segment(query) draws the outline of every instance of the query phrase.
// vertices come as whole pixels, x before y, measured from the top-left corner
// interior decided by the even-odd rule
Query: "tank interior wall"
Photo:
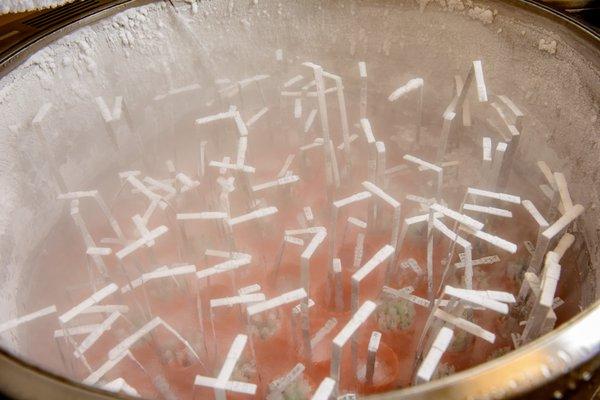
[[[588,286],[581,298],[585,306],[597,297],[596,285],[600,252],[599,168],[600,153],[598,116],[600,79],[598,50],[574,37],[567,29],[527,13],[516,13],[504,2],[482,2],[484,8],[496,11],[491,23],[482,23],[464,1],[464,10],[443,8],[433,2],[421,13],[416,1],[334,1],[325,3],[313,0],[244,2],[215,0],[199,2],[196,14],[187,3],[178,4],[178,14],[163,2],[137,7],[68,34],[35,54],[0,80],[0,210],[0,315],[5,320],[30,311],[21,308],[18,297],[27,295],[27,279],[33,272],[27,261],[46,236],[59,233],[51,231],[61,216],[66,216],[67,204],[55,200],[58,191],[30,122],[45,101],[54,105],[41,127],[70,190],[94,189],[94,179],[108,170],[127,167],[136,150],[134,137],[120,137],[122,149],[117,155],[106,136],[106,128],[94,99],[102,95],[111,107],[114,97],[122,94],[136,130],[147,140],[164,134],[174,122],[193,130],[192,118],[207,114],[203,104],[215,96],[213,81],[217,78],[241,79],[260,73],[276,72],[275,49],[282,48],[289,64],[312,60],[343,76],[349,89],[358,76],[357,61],[367,60],[372,107],[385,99],[394,88],[414,75],[425,78],[425,118],[439,118],[452,96],[454,74],[465,74],[471,60],[483,59],[487,86],[493,93],[509,95],[526,113],[520,150],[523,163],[518,168],[535,184],[542,183],[534,162],[544,158],[553,169],[566,172],[573,198],[587,207],[583,227],[590,253],[576,270]],[[153,100],[155,95],[196,82],[202,87],[192,95],[184,95],[168,106]],[[557,41],[556,55],[538,49],[540,39]],[[18,351],[17,335],[2,341],[5,346]],[[374,124],[376,135],[389,135],[388,128]],[[47,266],[51,268],[82,268],[78,265]]]

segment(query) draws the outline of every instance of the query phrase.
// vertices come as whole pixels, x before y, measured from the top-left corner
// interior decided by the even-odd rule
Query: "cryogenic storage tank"
[[[389,1],[89,1],[80,1],[10,22],[1,28],[0,132],[0,391],[16,398],[105,398],[111,396],[178,399],[209,398],[506,398],[535,392],[537,396],[594,396],[600,346],[598,211],[599,53],[597,33],[534,2],[449,0]]]

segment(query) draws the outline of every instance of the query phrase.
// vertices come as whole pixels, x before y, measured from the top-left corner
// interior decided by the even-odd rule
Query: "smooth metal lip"
[[[444,378],[409,388],[391,391],[367,397],[374,399],[464,399],[503,398],[524,394],[576,368],[600,354],[600,335],[597,330],[600,325],[600,299],[586,309],[556,329],[542,337],[501,357]],[[73,399],[93,399],[134,398],[126,395],[116,394],[83,384],[44,370],[12,355],[0,347],[0,392],[16,398]],[[26,39],[0,55],[0,79],[37,51],[63,36],[81,27],[111,16],[131,7],[157,2],[162,0],[116,0],[110,3],[102,3],[97,9],[89,10],[78,18],[72,18]],[[533,12],[567,28],[574,34],[597,47],[600,43],[600,34],[570,16],[562,14],[551,7],[528,0],[503,0],[503,4]]]

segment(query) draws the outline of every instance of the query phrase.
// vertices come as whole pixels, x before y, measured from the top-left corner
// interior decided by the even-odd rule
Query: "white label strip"
[[[79,313],[82,314],[105,313],[109,314],[117,311],[124,314],[129,312],[129,306],[125,305],[94,305],[87,308]]]
[[[408,165],[404,164],[402,164],[386,169],[385,171],[385,175],[393,175],[400,172],[408,169]]]
[[[109,255],[113,252],[111,248],[97,247],[89,247],[85,250],[87,255],[92,255],[105,256]]]
[[[263,293],[252,293],[243,295],[214,299],[210,299],[210,307],[214,308],[226,306],[230,307],[234,305],[261,302],[265,301],[267,299]]]
[[[305,78],[301,75],[298,75],[292,78],[291,78],[283,84],[283,88],[288,88],[297,83],[303,80]]]
[[[422,298],[412,294],[412,290],[406,290],[412,287],[397,290],[399,289],[395,289],[385,286],[383,288],[383,293],[394,298],[400,298],[404,300],[408,301],[425,308],[429,308],[430,304],[429,300]]]
[[[373,302],[367,299],[360,307],[355,313],[349,321],[344,327],[336,336],[333,340],[333,344],[341,348],[351,337],[356,331],[370,316],[375,310],[378,306]]]
[[[247,310],[249,316],[252,316],[277,307],[287,304],[299,301],[307,297],[307,294],[304,288],[299,288],[260,303],[249,306]]]
[[[176,174],[175,178],[185,187],[189,188],[193,188],[199,185],[199,182],[193,180],[188,176],[182,172],[180,172]]]
[[[463,330],[484,340],[490,343],[494,343],[496,335],[471,322],[462,318],[457,317],[446,312],[438,308],[434,311],[434,316]]]
[[[144,275],[141,276],[131,281],[131,284],[126,285],[121,288],[121,293],[126,293],[131,290],[136,288],[145,283],[144,276]],[[154,270],[157,271],[161,271],[168,270],[168,266],[161,266]]]
[[[95,98],[95,101],[100,110],[101,115],[104,121],[107,123],[112,121],[112,114],[107,105],[104,99],[100,96],[99,96]]]
[[[256,395],[257,385],[250,383],[237,381],[233,381],[229,380],[224,383],[224,390],[232,392],[250,395]],[[208,377],[197,375],[195,378],[194,385],[215,388],[218,382],[216,378]]]
[[[310,342],[311,348],[315,348],[316,345],[322,341],[325,336],[326,336],[334,329],[338,322],[336,318],[330,318],[324,325],[324,326],[319,329],[311,339]]]
[[[483,257],[479,259],[472,260],[472,266],[493,264],[499,262],[500,262],[500,257],[496,255],[491,255],[493,256],[489,256]],[[460,253],[459,256],[462,262],[458,262],[454,264],[457,269],[463,268],[466,266],[463,264],[464,254],[465,253]]]
[[[160,200],[160,196],[155,193],[151,191],[140,181],[132,175],[128,175],[127,180],[133,187],[137,189],[143,194],[150,200]]]
[[[241,115],[240,115],[239,111],[234,111],[233,116],[238,132],[240,136],[247,136],[248,134],[248,130],[246,125],[242,119]]]
[[[553,301],[552,309],[554,310],[559,307],[565,303],[565,301],[558,297],[555,297]]]
[[[315,234],[324,231],[326,232],[326,228],[320,226],[318,227],[313,227],[298,229],[289,230],[285,230],[284,233],[287,236],[292,236],[304,234]]]
[[[227,355],[220,371],[217,377],[217,383],[215,387],[219,389],[224,389],[227,381],[229,381],[236,365],[240,358],[248,340],[248,335],[238,334],[235,338],[230,347]]]
[[[475,76],[477,90],[479,102],[486,102],[488,101],[486,85],[484,79],[483,71],[482,67],[482,63],[479,59],[475,61],[473,61],[473,65]]]
[[[278,212],[278,209],[275,207],[265,207],[267,208],[262,208],[240,216],[234,218],[230,218],[228,221],[229,226],[234,226],[241,223],[261,218],[269,216],[274,214]]]
[[[583,213],[584,209],[582,205],[578,204],[565,211],[565,214],[560,217],[554,224],[549,227],[542,233],[546,238],[551,239],[555,236]]]
[[[146,176],[143,180],[144,182],[148,184],[156,187],[159,188],[168,193],[175,194],[177,193],[176,189],[171,185],[158,180],[152,178],[148,176]]]
[[[334,258],[332,261],[332,270],[334,274],[341,273],[342,269],[341,259],[337,258]]]
[[[106,318],[103,322],[80,343],[73,353],[76,358],[80,358],[100,337],[103,333],[111,329],[113,324],[122,314],[117,311],[115,311]]]
[[[297,363],[286,375],[275,380],[269,384],[269,389],[271,393],[275,392],[280,394],[282,392],[293,382],[297,380],[305,370],[305,366],[301,363]],[[275,400],[273,397],[269,400]],[[267,397],[268,400],[271,397]]]
[[[177,220],[215,220],[224,219],[228,217],[226,213],[222,212],[200,212],[198,213],[179,213],[175,216]]]
[[[368,345],[368,351],[371,352],[377,352],[380,342],[382,334],[381,333],[377,331],[373,331],[370,337],[370,339]]]
[[[368,191],[364,191],[352,195],[347,197],[340,200],[334,201],[333,204],[336,208],[340,208],[347,205],[367,199],[371,197],[372,196],[370,192]]]
[[[512,212],[508,210],[487,206],[481,206],[479,205],[467,203],[463,205],[463,209],[466,210],[478,212],[498,216],[508,218],[512,218]]]
[[[142,217],[138,214],[137,214],[132,217],[132,219],[137,230],[141,237],[147,236],[150,233],[143,221]],[[151,247],[155,245],[155,241],[149,241],[146,245],[147,247]]]
[[[362,260],[364,248],[364,244],[365,234],[361,232],[357,234],[354,252],[353,267],[355,270],[359,267]]]
[[[125,357],[129,355],[131,358],[131,352],[127,351],[120,354],[115,358],[110,358],[101,366],[97,370],[93,372],[85,379],[81,382],[85,385],[94,385],[107,373]]]
[[[255,114],[250,118],[248,120],[245,124],[246,127],[250,127],[253,125],[263,116],[269,111],[269,107],[263,107]]]
[[[114,283],[110,283],[110,284],[101,289],[93,294],[89,297],[60,316],[59,317],[60,322],[64,324],[66,323],[78,315],[83,311],[93,305],[101,301],[113,293],[118,290],[118,286]]]
[[[241,295],[252,294],[250,293],[260,292],[262,289],[260,284],[256,283],[251,285],[243,287],[238,290],[238,294]]]
[[[460,236],[455,233],[449,228],[440,221],[434,218],[433,224],[435,228],[447,237],[453,242],[458,243],[461,247],[466,248],[471,246],[470,242],[469,242]]]
[[[363,117],[360,121],[363,131],[364,134],[368,144],[370,145],[375,143],[375,138],[372,129],[371,124],[369,120]]]
[[[307,221],[310,222],[314,220],[314,215],[311,207],[309,206],[304,206],[303,209],[304,214]]]
[[[32,121],[32,125],[39,125],[46,116],[52,107],[52,103],[48,102],[45,102],[40,108]]]
[[[327,377],[322,380],[317,389],[311,398],[311,400],[329,400],[332,395],[336,385],[336,381],[328,377]]]
[[[298,304],[292,308],[292,314],[296,315],[300,314],[301,310],[301,304]],[[308,302],[308,308],[310,308],[314,306],[315,304],[315,302],[311,299],[309,297]]]
[[[323,139],[321,138],[316,138],[312,143],[299,147],[299,150],[303,152],[309,150],[323,145],[324,143]]]
[[[518,196],[502,193],[493,192],[469,187],[468,190],[468,194],[495,199],[507,202],[516,204],[520,204],[522,199]]]
[[[424,358],[417,372],[417,377],[422,380],[429,381],[437,368],[443,354],[445,352],[451,341],[453,336],[453,330],[446,327],[442,327],[435,339],[434,343],[427,354]]]
[[[297,245],[298,246],[304,246],[304,240],[297,238],[293,236],[286,236],[288,235],[284,236],[284,241],[288,243]]]
[[[55,305],[52,305],[37,311],[15,319],[0,324],[0,333],[16,327],[22,324],[57,312],[57,309]]]
[[[148,235],[144,236],[130,244],[125,247],[116,253],[117,258],[121,259],[121,260],[148,243],[153,241],[168,231],[168,227],[162,225],[150,231]]]
[[[290,176],[285,176],[276,180],[252,186],[252,191],[255,192],[261,191],[269,188],[286,185],[300,181],[300,177],[296,175],[288,175]]]
[[[239,137],[238,144],[236,159],[236,165],[237,167],[241,167],[245,164],[245,160],[247,151],[248,143],[248,138],[245,136]]]
[[[405,269],[409,268],[419,275],[423,273],[423,271],[416,260],[412,258],[407,259],[401,262],[401,267]]]
[[[306,259],[310,259],[318,246],[323,242],[327,235],[327,232],[325,228],[321,227],[322,229],[317,232],[310,242],[301,255],[301,258]]]
[[[246,165],[240,167],[235,164],[233,164],[226,162],[216,161],[214,160],[209,162],[209,166],[227,170],[240,170],[244,172],[250,173],[254,173],[256,168]]]
[[[352,280],[357,282],[361,281],[378,266],[385,262],[389,257],[393,255],[395,250],[393,246],[389,245],[384,245],[367,263],[352,275]]]
[[[452,219],[474,230],[478,231],[482,229],[484,225],[483,223],[466,215],[460,213],[436,203],[430,206],[434,211],[439,212]]]
[[[374,195],[378,197],[385,202],[391,206],[391,207],[396,208],[400,206],[400,203],[391,196],[378,187],[374,184],[368,181],[362,182],[362,186]]]
[[[552,200],[554,195],[554,193],[553,189],[549,186],[545,184],[541,184],[540,183],[539,188],[542,192],[548,199],[548,200]]]
[[[293,97],[302,96],[303,93],[300,91],[281,91],[280,94],[281,96],[286,97]]]
[[[546,227],[550,225],[542,215],[531,201],[527,200],[522,200],[522,204],[524,207],[535,220],[540,227]]]
[[[311,110],[308,116],[305,121],[304,126],[304,133],[306,133],[309,131],[313,124],[318,111],[315,107],[314,109]]]
[[[140,175],[141,173],[141,171],[137,170],[132,170],[128,171],[122,171],[118,173],[118,174],[120,178],[125,179],[129,177],[129,176],[133,176],[135,177]]]
[[[160,325],[161,325],[177,338],[181,342],[185,345],[188,350],[198,359],[199,357],[189,343],[173,328],[159,317],[155,317],[138,330],[111,349],[108,354],[109,359],[115,359],[121,357],[121,355],[127,353],[130,347],[142,337]]]
[[[491,162],[492,160],[491,150],[492,146],[491,138],[487,137],[483,137],[482,141],[483,153],[483,160]]]
[[[77,199],[94,197],[98,194],[98,190],[93,190],[91,191],[80,191],[64,193],[58,195],[57,198],[59,200],[73,200]]]
[[[389,95],[388,100],[391,102],[395,101],[409,93],[422,87],[424,82],[422,78],[415,78],[410,80],[404,85],[398,88]]]
[[[266,79],[270,77],[268,74],[259,74],[239,81],[238,83],[241,87],[245,87],[255,82],[258,82],[262,80]]]
[[[491,244],[512,254],[514,254],[517,250],[517,245],[501,238],[487,233],[483,231],[473,231],[473,235]]]
[[[155,318],[148,322],[131,335],[126,338],[114,347],[108,352],[108,358],[112,360],[112,359],[116,359],[124,355],[128,351],[131,346],[145,335],[161,324],[161,320],[159,317],[155,317]]]
[[[409,154],[404,154],[403,159],[412,163],[416,164],[429,170],[431,170],[437,173],[438,173],[442,172],[442,168],[434,164],[428,162],[416,157]]]
[[[209,116],[196,119],[195,124],[200,125],[215,121],[220,120],[231,118],[233,117],[233,111],[226,111],[228,112],[224,112]]]
[[[249,265],[251,262],[251,257],[248,256],[243,258],[230,260],[202,270],[196,272],[196,277],[199,279],[205,278],[217,274],[237,269],[243,266]]]
[[[405,197],[405,199],[411,201],[421,204],[425,204],[425,205],[429,204],[429,200],[423,197],[415,195],[409,194],[408,193]]]
[[[333,87],[323,90],[323,94],[325,95],[327,94],[336,92],[338,90],[337,87]],[[319,92],[317,91],[313,91],[315,92],[309,92],[307,93],[307,97],[318,97]]]
[[[539,299],[539,303],[543,306],[551,308],[553,304],[559,278],[560,278],[561,268],[560,264],[554,263],[548,263],[545,268],[543,277],[541,285],[541,294]]]
[[[351,143],[358,139],[358,135],[357,134],[353,134],[351,135],[350,136],[348,142]],[[337,149],[340,150],[344,150],[344,143],[342,142],[341,144],[337,146]]]
[[[99,324],[91,324],[87,325],[82,325],[70,328],[64,329],[54,330],[54,338],[58,338],[68,336],[66,335],[73,336],[88,334],[92,332],[101,325]]]
[[[405,219],[405,223],[409,226],[417,224],[417,223],[428,222],[429,218],[429,214],[421,214],[423,215],[419,215],[411,217]],[[441,213],[438,212],[434,213],[434,219],[442,218],[445,216]]]
[[[358,227],[358,228],[365,229],[367,228],[367,223],[357,218],[353,217],[348,217],[347,222],[354,225]]]
[[[547,164],[543,161],[538,161],[537,164],[538,167],[544,176],[547,182],[553,190],[557,187],[556,186],[555,178],[551,170]]]
[[[289,154],[286,158],[286,159],[281,169],[277,174],[277,178],[281,178],[285,176],[288,171],[288,170],[295,158],[295,154]]]
[[[486,290],[485,293],[488,297],[494,300],[499,301],[505,303],[516,303],[516,300],[513,294],[506,292],[502,291]]]
[[[294,118],[296,119],[300,119],[302,115],[302,99],[299,97],[295,99],[294,104]]]
[[[557,263],[564,255],[564,254],[570,247],[574,242],[575,240],[575,236],[567,232],[561,237],[561,238],[556,246],[553,250],[554,253],[558,254],[559,258],[558,257]]]
[[[449,295],[479,306],[504,314],[508,314],[508,306],[501,302],[489,298],[486,294],[482,294],[477,291],[464,289],[460,289],[445,285],[444,292]]]
[[[184,266],[179,266],[168,269],[162,270],[158,270],[151,272],[143,274],[143,281],[146,282],[150,280],[171,277],[188,274],[195,273],[196,271],[196,265],[182,265]]]
[[[118,378],[100,387],[103,389],[115,393],[122,392],[130,396],[140,397],[138,391],[127,383],[123,378]]]
[[[448,161],[442,162],[440,163],[440,167],[443,169],[447,168],[448,169],[453,167],[457,167],[462,163],[459,161],[456,160],[452,161]],[[423,166],[419,166],[418,169],[421,173],[422,172],[431,168]]]
[[[206,250],[205,251],[205,256],[209,256],[229,259],[233,259],[246,258],[251,257],[248,253],[234,252],[224,251],[220,250],[208,249]]]
[[[362,61],[358,62],[359,74],[361,78],[367,78],[367,74],[366,63],[367,62]]]

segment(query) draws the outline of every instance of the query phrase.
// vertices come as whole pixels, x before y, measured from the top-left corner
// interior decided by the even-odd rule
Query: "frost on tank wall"
[[[6,319],[27,311],[18,309],[16,294],[19,287],[19,296],[26,296],[26,276],[35,272],[26,268],[28,259],[63,213],[65,204],[55,200],[60,191],[50,171],[43,149],[31,122],[45,103],[53,104],[39,125],[69,190],[89,188],[96,176],[111,166],[122,164],[137,150],[133,137],[119,137],[120,155],[116,153],[108,137],[105,123],[94,99],[101,95],[111,108],[117,96],[123,96],[134,125],[145,139],[159,133],[162,114],[146,99],[152,99],[157,92],[168,92],[167,80],[175,85],[193,82],[194,76],[189,71],[177,70],[176,79],[166,79],[162,61],[176,58],[181,65],[191,65],[191,56],[180,33],[168,23],[169,15],[164,4],[160,3],[132,9],[69,34],[37,52],[0,80],[0,117],[3,122],[0,132],[0,237],[0,314]],[[18,344],[4,336],[0,344],[16,348]],[[165,51],[165,43],[170,43],[169,52]]]
[[[68,3],[74,0],[3,0],[0,4],[0,14],[19,12],[38,10],[56,7]]]

